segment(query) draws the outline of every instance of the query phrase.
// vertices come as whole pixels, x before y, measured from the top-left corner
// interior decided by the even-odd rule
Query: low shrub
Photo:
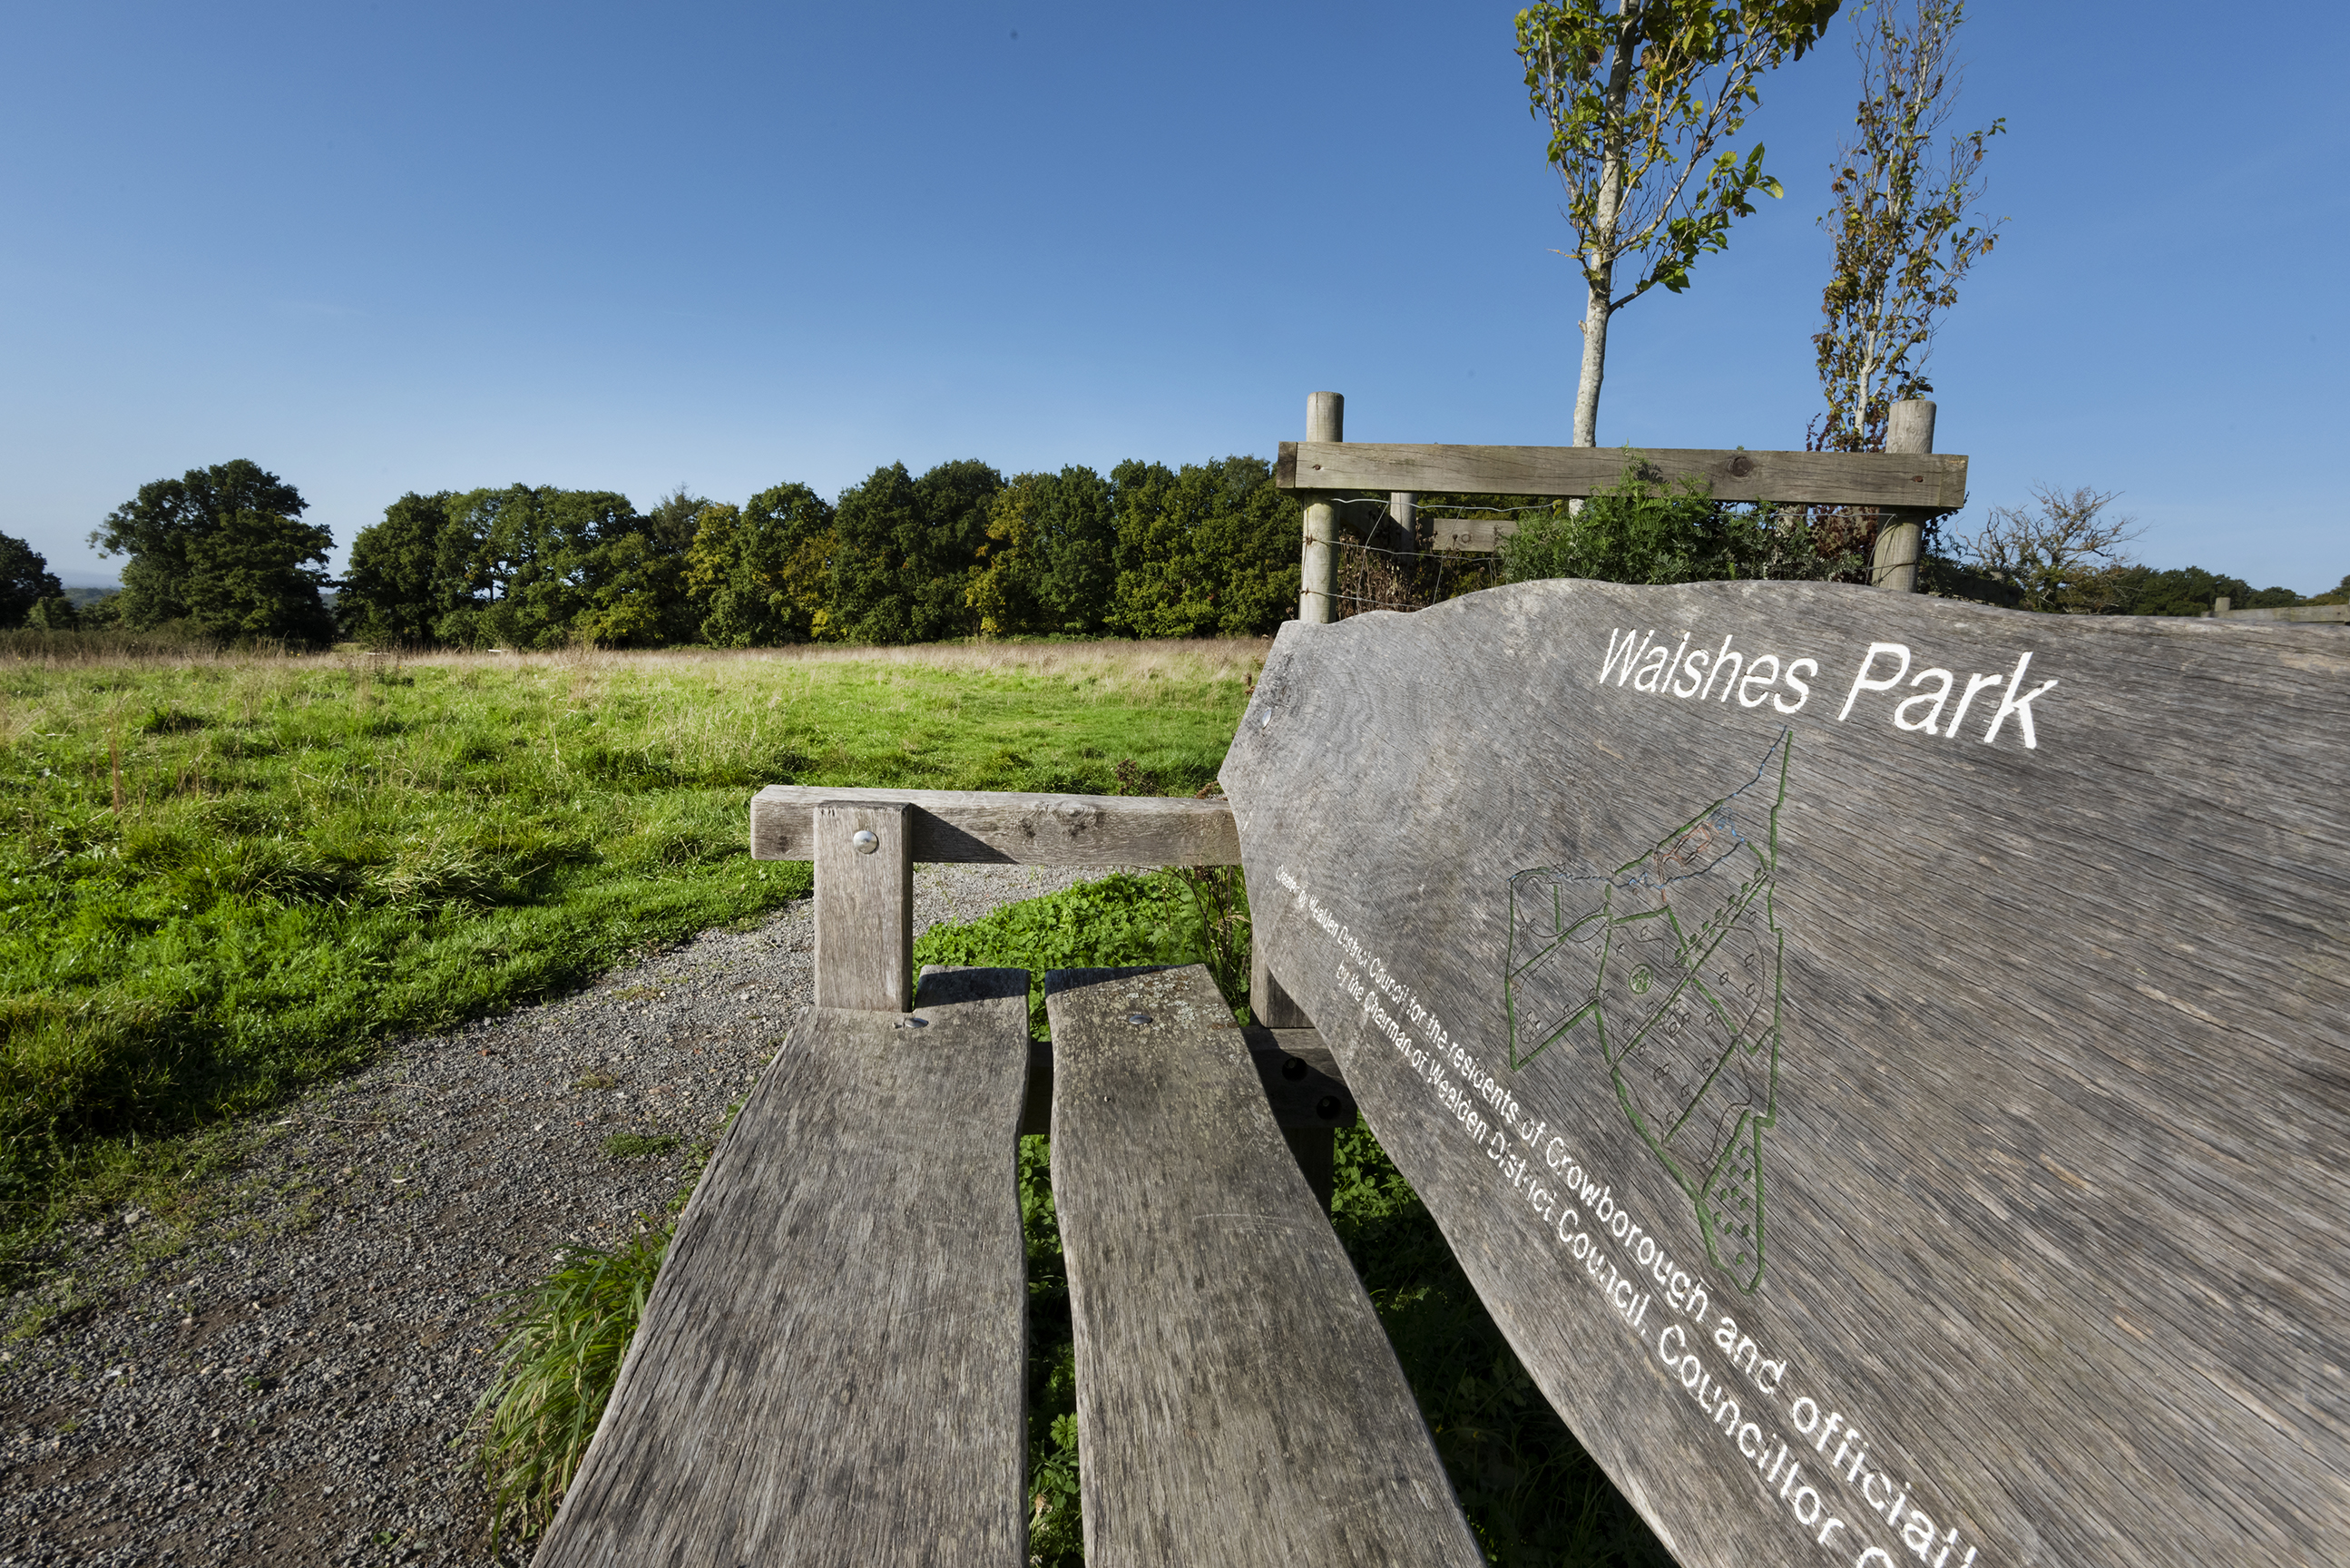
[[[1627,452],[1620,483],[1575,506],[1564,502],[1526,515],[1500,549],[1503,576],[1511,582],[1546,578],[1574,578],[1653,585],[1727,579],[1851,580],[1866,572],[1861,555],[1814,531],[1804,509],[1716,502],[1702,484],[1688,480],[1670,484],[1650,479],[1638,455]]]

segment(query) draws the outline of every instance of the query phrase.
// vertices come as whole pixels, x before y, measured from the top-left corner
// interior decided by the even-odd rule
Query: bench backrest
[[[1284,628],[1222,775],[1238,820],[1260,955],[1320,1027],[1358,1102],[1546,1394],[1683,1563],[2316,1563],[2350,1551],[2350,1280],[2344,1228],[2350,1214],[2350,646],[2324,628],[2040,616],[1826,586],[1723,584],[1651,589],[1555,581],[1498,590],[1419,612]]]

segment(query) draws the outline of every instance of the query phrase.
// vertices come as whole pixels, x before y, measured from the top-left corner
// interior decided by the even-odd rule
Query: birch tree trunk
[[[1602,281],[1589,284],[1586,315],[1583,326],[1583,349],[1573,429],[1573,445],[1584,447],[1596,446],[1596,421],[1603,379],[1609,317],[1612,265],[1602,268]]]
[[[1607,372],[1607,285],[1591,285],[1591,302],[1584,314],[1584,373],[1575,388],[1575,444],[1578,447],[1597,447],[1600,442],[1600,380]]]
[[[1619,0],[1617,31],[1605,94],[1607,119],[1602,131],[1602,167],[1592,234],[1581,255],[1587,286],[1586,311],[1582,327],[1583,347],[1574,421],[1573,445],[1596,446],[1596,413],[1602,385],[1612,300],[1614,271],[1620,247],[1618,232],[1625,195],[1625,119],[1638,44],[1635,36],[1640,19],[1639,0]]]

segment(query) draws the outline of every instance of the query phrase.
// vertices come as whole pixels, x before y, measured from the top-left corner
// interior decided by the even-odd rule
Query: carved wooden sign
[[[1283,629],[1226,764],[1263,952],[1336,1054],[1366,1117],[1438,1218],[1473,1282],[1550,1398],[1683,1563],[1952,1567],[2350,1562],[2350,639],[2312,628],[2036,616],[1830,586],[1726,583],[1658,589],[1556,581],[1484,592],[1425,611]]]

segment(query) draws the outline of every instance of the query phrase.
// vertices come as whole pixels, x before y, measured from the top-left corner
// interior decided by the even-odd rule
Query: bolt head
[[[879,842],[877,835],[869,829],[858,829],[851,835],[850,843],[854,849],[859,854],[872,854],[878,850]]]

